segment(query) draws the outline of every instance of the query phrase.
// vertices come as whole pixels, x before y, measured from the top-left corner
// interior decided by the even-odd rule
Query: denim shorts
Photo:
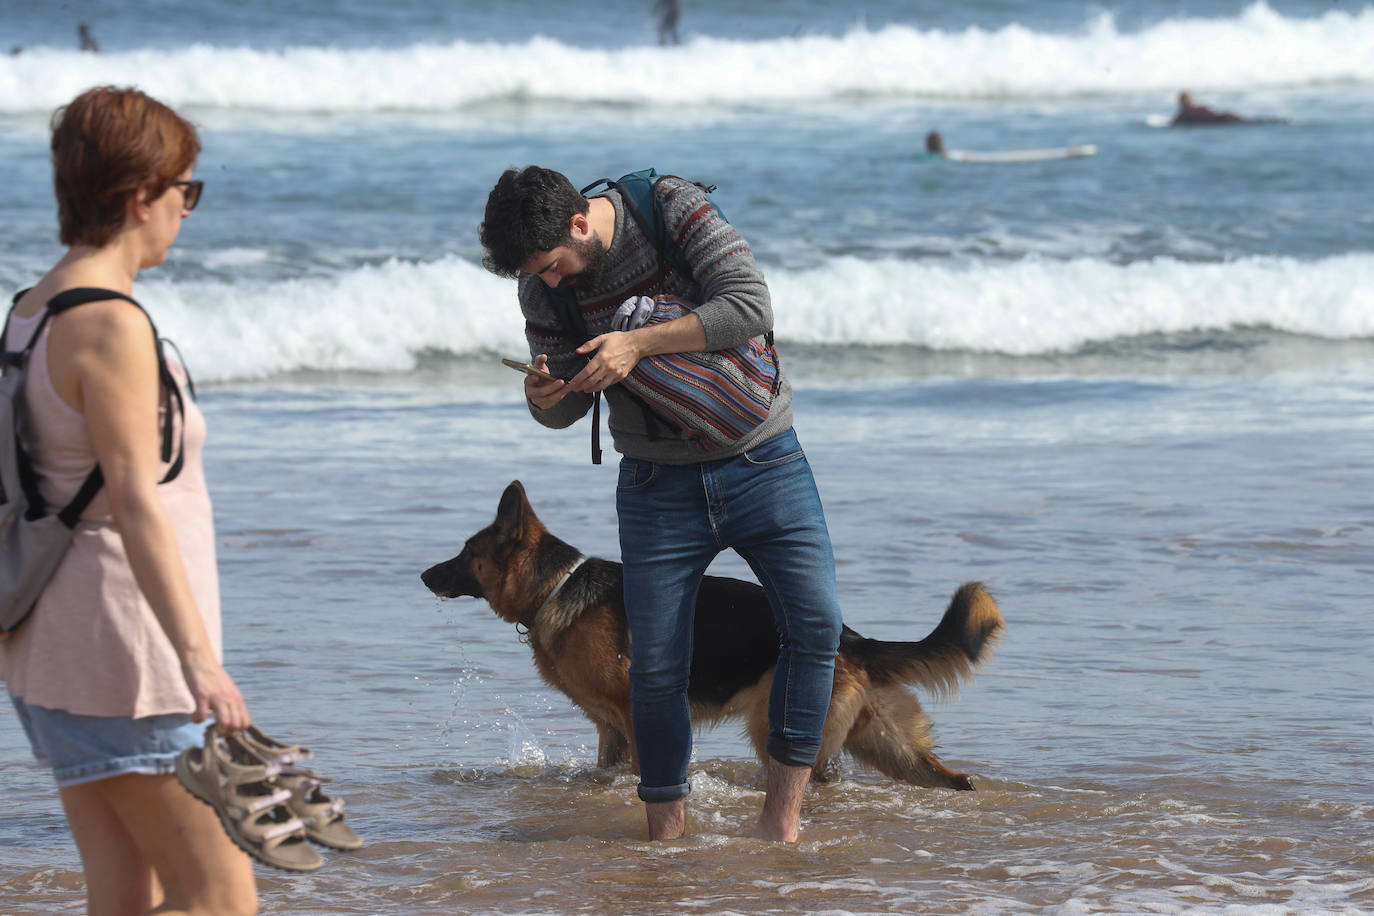
[[[175,758],[186,748],[202,746],[206,723],[194,724],[188,714],[165,714],[138,718],[115,716],[90,716],[25,704],[21,698],[10,697],[39,764],[52,769],[58,787],[67,787],[130,773],[156,775],[174,773]]]

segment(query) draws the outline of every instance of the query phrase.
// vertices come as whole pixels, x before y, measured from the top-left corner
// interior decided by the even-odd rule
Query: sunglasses
[[[193,211],[197,205],[202,195],[204,184],[203,180],[180,180],[172,182],[171,186],[181,188],[183,195],[183,207],[188,212]]]

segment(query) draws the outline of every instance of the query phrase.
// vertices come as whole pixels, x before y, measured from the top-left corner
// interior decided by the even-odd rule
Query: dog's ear
[[[493,527],[498,543],[504,544],[519,540],[528,505],[524,489],[517,479],[509,485],[504,492],[499,504],[497,516]]]

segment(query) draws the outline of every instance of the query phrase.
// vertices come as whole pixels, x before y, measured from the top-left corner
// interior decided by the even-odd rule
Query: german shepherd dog
[[[518,480],[504,490],[494,523],[470,537],[458,555],[423,572],[421,581],[440,598],[468,596],[486,599],[497,615],[525,631],[539,672],[547,683],[564,693],[595,725],[599,734],[598,766],[609,767],[628,761],[637,772],[632,728],[629,672],[630,642],[622,595],[622,564],[583,556],[578,550],[551,534],[535,515]],[[998,605],[980,583],[967,583],[957,590],[937,627],[924,639],[910,643],[867,639],[845,626],[835,664],[833,692],[814,775],[824,780],[830,763],[841,751],[895,779],[922,786],[973,790],[970,776],[949,769],[935,757],[929,719],[905,685],[916,685],[941,695],[969,678],[1005,625]],[[694,724],[713,725],[726,719],[742,718],[759,759],[766,762],[769,693],[778,650],[778,637],[769,603],[761,586],[739,579],[705,576],[699,589],[689,695]]]

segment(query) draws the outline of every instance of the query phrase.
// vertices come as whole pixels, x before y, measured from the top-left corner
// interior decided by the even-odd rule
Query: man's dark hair
[[[522,169],[507,169],[489,194],[480,231],[480,240],[485,252],[482,263],[493,274],[516,279],[522,266],[534,253],[549,251],[569,241],[571,234],[569,223],[574,214],[589,212],[589,204],[565,176],[559,172],[535,166]]]

